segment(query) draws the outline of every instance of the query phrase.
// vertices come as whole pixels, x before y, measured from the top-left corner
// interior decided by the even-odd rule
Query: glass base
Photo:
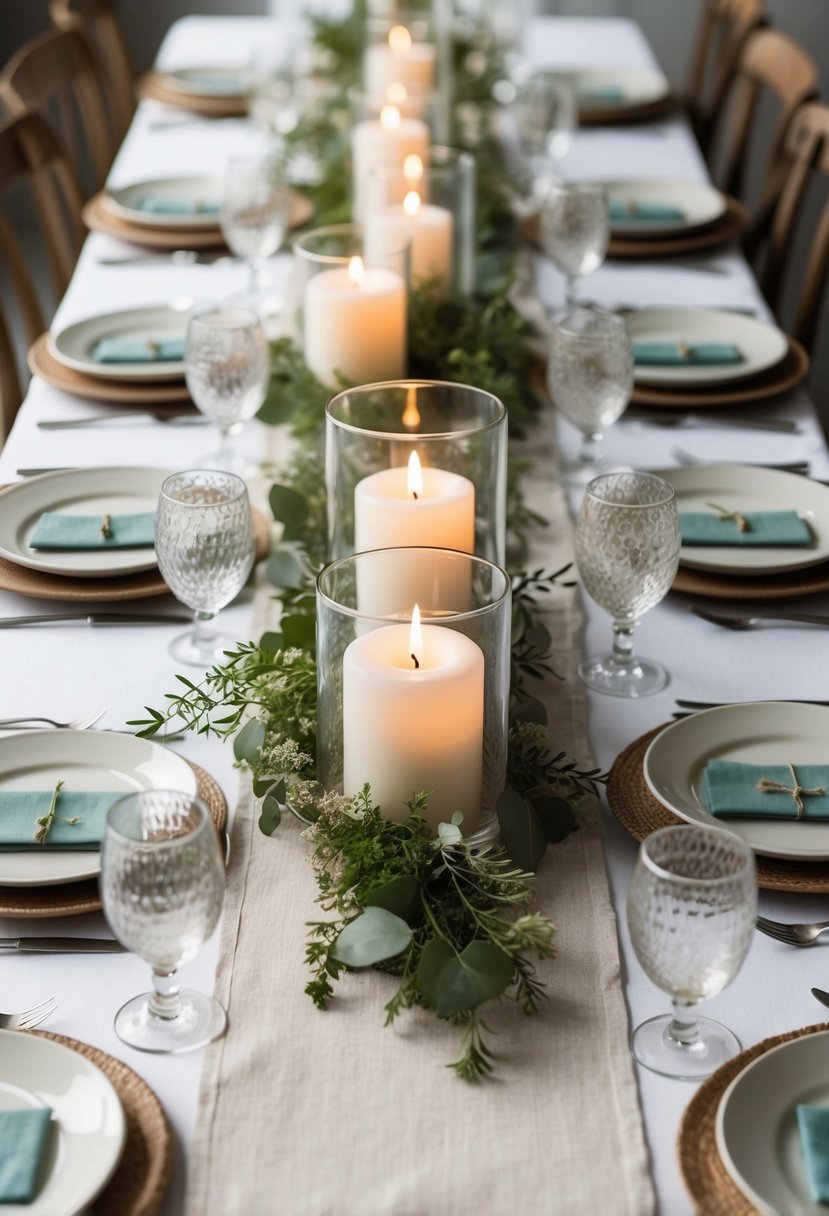
[[[213,634],[207,647],[196,645],[194,630],[175,638],[170,645],[169,650],[173,657],[181,663],[205,669],[215,664],[224,664],[226,660],[225,650],[234,649],[238,643],[238,639],[226,634]]]
[[[669,677],[666,669],[656,662],[645,660],[636,660],[630,665],[620,665],[610,655],[599,658],[586,660],[579,665],[578,674],[586,685],[595,691],[605,694],[630,698],[646,696],[661,690],[668,682]]]
[[[114,1020],[115,1031],[123,1042],[141,1051],[162,1054],[184,1053],[201,1048],[223,1034],[227,1024],[227,1016],[221,1005],[210,996],[190,989],[182,989],[180,1014],[174,1018],[168,1019],[160,1017],[150,1011],[149,1003],[152,993],[146,993],[134,998],[121,1007]]]
[[[670,1013],[650,1019],[642,1024],[634,1031],[631,1042],[633,1054],[639,1063],[658,1074],[682,1080],[696,1081],[708,1076],[741,1051],[741,1044],[731,1030],[714,1020],[702,1017],[695,1020],[698,1033],[693,1042],[686,1044],[673,1037],[670,1030],[675,1021]]]

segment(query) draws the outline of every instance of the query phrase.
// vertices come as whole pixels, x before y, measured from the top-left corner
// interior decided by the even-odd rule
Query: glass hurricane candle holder
[[[503,565],[505,557],[507,438],[506,408],[496,396],[471,386],[433,381],[402,380],[344,390],[327,405],[325,465],[328,523],[329,557],[335,558],[370,549],[417,545],[462,550]]]
[[[409,236],[411,244],[410,267],[413,287],[431,283],[440,295],[471,296],[475,286],[475,244],[476,174],[474,158],[468,153],[442,146],[432,146],[426,162],[414,154],[406,158],[403,165],[377,165],[370,171],[365,222],[367,244],[381,251],[389,241],[399,241],[401,232]]]
[[[436,100],[433,92],[411,92],[401,84],[392,84],[382,93],[366,92],[356,87],[347,91],[351,114],[350,144],[352,199],[352,214],[355,221],[363,222],[367,210],[370,174],[377,165],[387,165],[401,169],[409,156],[417,156],[425,164],[428,160],[431,143],[440,141],[435,115]]]
[[[297,314],[297,326],[307,365],[318,379],[333,388],[350,381],[358,384],[402,377],[407,371],[407,306],[409,271],[409,237],[402,232],[396,242],[388,241],[382,250],[368,248],[362,227],[351,223],[318,228],[296,239],[293,244]]]
[[[317,649],[318,695],[317,774],[323,789],[354,795],[369,783],[372,797],[386,818],[402,822],[408,814],[406,804],[421,791],[430,791],[425,816],[434,832],[456,812],[462,813],[461,831],[470,846],[491,845],[497,834],[496,802],[506,783],[510,650],[511,593],[509,577],[501,567],[477,557],[446,549],[398,548],[354,554],[326,566],[317,580]]]
[[[448,138],[452,89],[452,59],[451,20],[445,0],[436,0],[428,7],[413,9],[402,8],[393,1],[382,5],[376,5],[366,21],[361,83],[367,95],[388,96],[390,101],[404,89],[409,98],[431,96],[433,100],[433,118],[437,138],[444,141]]]

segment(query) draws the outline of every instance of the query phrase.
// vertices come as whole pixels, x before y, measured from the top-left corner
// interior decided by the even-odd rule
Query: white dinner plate
[[[666,221],[647,221],[635,218],[611,219],[611,232],[628,235],[665,234],[689,231],[712,223],[725,214],[727,206],[725,196],[712,185],[677,180],[643,179],[600,181],[611,200],[628,207],[643,203],[674,205],[683,212],[683,218]]]
[[[163,72],[164,82],[170,88],[188,95],[209,96],[231,99],[244,97],[248,90],[248,70],[243,66],[192,66]]]
[[[643,308],[624,316],[631,341],[684,343],[690,345],[697,343],[732,343],[740,349],[742,360],[736,364],[700,366],[691,364],[672,366],[635,366],[635,383],[680,386],[711,385],[740,380],[764,371],[782,361],[789,349],[788,337],[781,329],[751,317],[725,311],[697,308],[689,309],[675,308],[667,309]]]
[[[665,728],[648,746],[643,765],[645,780],[656,799],[686,822],[724,829],[745,839],[757,854],[800,860],[829,860],[829,822],[762,819],[719,819],[706,812],[701,796],[704,766],[712,759],[773,765],[829,763],[829,707],[787,702],[752,702],[728,705],[696,713]]]
[[[69,325],[56,333],[50,333],[48,339],[48,352],[63,365],[85,374],[111,380],[170,380],[184,377],[184,361],[106,364],[95,362],[92,353],[98,341],[102,338],[120,336],[158,341],[186,336],[190,308],[180,309],[163,305],[112,312],[89,317]]]
[[[126,1121],[122,1105],[111,1082],[96,1065],[69,1047],[46,1039],[0,1029],[0,1110],[52,1109],[53,1115],[43,1161],[40,1187],[32,1203],[2,1205],[3,1216],[75,1216],[84,1211],[109,1181],[123,1152],[126,1136]]]
[[[743,513],[758,511],[793,510],[806,521],[813,535],[813,546],[809,548],[788,547],[682,546],[679,563],[685,567],[723,573],[752,575],[802,569],[829,560],[829,488],[808,478],[781,471],[726,464],[713,464],[659,470],[659,475],[675,488],[679,512],[711,512],[710,503]]]
[[[154,548],[44,551],[30,548],[29,541],[42,514],[47,511],[102,518],[106,514],[155,512],[162,483],[169,473],[157,468],[105,467],[58,471],[14,483],[0,493],[0,555],[19,565],[54,574],[83,578],[115,577],[151,569],[158,565]]]
[[[723,1164],[738,1188],[764,1216],[825,1216],[826,1207],[811,1200],[797,1125],[796,1105],[829,1106],[829,1031],[820,1031],[777,1046],[754,1060],[733,1080],[720,1101],[716,1121],[716,1143]]]
[[[649,69],[628,69],[608,68],[602,69],[580,68],[561,73],[572,81],[576,94],[579,110],[588,113],[592,110],[617,109],[621,111],[625,108],[658,102],[668,97],[670,92],[669,82],[661,71]],[[618,89],[623,96],[618,100],[590,97],[590,91],[596,91],[599,95],[603,89]]]
[[[123,791],[124,795],[147,789],[173,789],[195,796],[197,784],[195,773],[183,758],[155,742],[130,735],[92,730],[79,731],[62,729],[19,732],[0,738],[0,789],[52,791],[58,780],[65,779],[69,788],[80,791]],[[100,871],[100,853],[41,849],[17,852],[0,851],[0,886],[41,886],[71,882],[96,877]]]
[[[189,177],[149,179],[111,190],[103,196],[103,203],[107,210],[132,223],[156,228],[175,229],[213,229],[219,227],[220,220],[219,211],[203,213],[198,211],[182,214],[154,213],[142,209],[137,205],[144,197],[151,197],[170,202],[200,204],[221,207],[223,187],[222,179],[213,177]]]

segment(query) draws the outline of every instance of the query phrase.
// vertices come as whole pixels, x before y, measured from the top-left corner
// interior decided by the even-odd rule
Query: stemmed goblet
[[[556,409],[582,432],[582,448],[575,462],[562,468],[566,479],[576,482],[587,480],[598,472],[594,446],[602,437],[602,430],[616,421],[627,407],[633,387],[634,363],[630,341],[624,321],[617,315],[597,309],[578,309],[559,318],[551,336],[547,377],[549,389]]]
[[[716,1021],[694,1015],[695,1004],[720,992],[736,976],[748,950],[754,930],[757,899],[757,887],[753,852],[743,840],[724,830],[695,825],[661,828],[643,841],[628,892],[627,917],[634,952],[649,978],[672,997],[673,1012],[643,1022],[633,1034],[632,1049],[638,1061],[652,1070],[671,1077],[696,1080],[706,1076],[740,1051],[740,1043],[730,1030]]]
[[[226,165],[220,225],[226,242],[232,252],[246,261],[249,269],[248,289],[235,301],[257,308],[266,315],[275,315],[279,310],[279,300],[267,294],[260,282],[260,274],[264,261],[276,253],[282,244],[288,231],[290,214],[290,193],[282,170],[275,156],[261,155],[232,157]]]
[[[577,110],[575,93],[571,80],[555,72],[538,71],[517,84],[512,110],[519,142],[531,168],[534,197],[539,201],[554,180],[554,165],[565,157],[570,148],[577,123]]]
[[[223,902],[225,877],[216,833],[207,807],[198,799],[174,790],[146,790],[123,797],[110,808],[101,850],[101,890],[103,910],[117,939],[152,966],[154,990],[131,999],[116,1013],[115,1031],[124,1042],[145,1052],[178,1053],[197,1049],[222,1034],[227,1023],[224,1008],[210,996],[178,986],[176,970],[199,952],[216,927]]]
[[[579,675],[594,691],[632,698],[656,692],[667,683],[668,674],[660,664],[638,659],[634,652],[632,638],[640,616],[665,598],[679,566],[680,530],[674,489],[660,477],[636,470],[602,474],[587,485],[576,528],[576,558],[581,580],[592,599],[613,617],[613,649],[609,655],[584,661],[578,668]]]
[[[233,643],[233,639],[216,634],[215,623],[218,612],[233,600],[244,585],[254,561],[254,539],[251,510],[245,483],[235,475],[211,470],[195,470],[172,474],[162,485],[156,517],[156,552],[160,573],[177,599],[192,609],[195,615],[195,630],[175,639],[169,648],[173,656],[182,663],[206,667],[222,660],[225,649]]]
[[[609,205],[607,193],[599,184],[554,182],[549,185],[541,201],[540,212],[541,243],[545,252],[566,277],[566,305],[569,310],[575,305],[575,280],[593,273],[604,261],[609,241]]]

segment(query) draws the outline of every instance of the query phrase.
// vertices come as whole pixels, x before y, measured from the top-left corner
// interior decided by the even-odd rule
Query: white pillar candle
[[[353,212],[356,220],[361,220],[366,213],[369,187],[369,176],[374,166],[387,165],[393,168],[402,168],[407,157],[414,155],[419,157],[425,164],[428,160],[430,141],[428,126],[420,119],[412,117],[403,118],[396,107],[388,105],[383,108],[379,120],[368,120],[354,124],[351,135],[353,194]]]
[[[435,81],[436,54],[434,45],[423,42],[413,42],[410,32],[405,26],[397,25],[392,27],[386,40],[370,44],[365,50],[364,75],[366,92],[383,97],[389,85],[398,83],[404,86],[408,92],[424,92],[433,89]]]
[[[356,385],[400,378],[406,374],[407,350],[407,305],[405,280],[398,273],[385,269],[364,269],[361,258],[353,258],[349,267],[320,272],[309,279],[304,296],[304,355],[309,368],[321,382],[334,386],[337,382],[337,371]]]
[[[453,216],[448,209],[432,204],[423,204],[418,191],[408,191],[401,205],[387,208],[368,216],[366,223],[367,246],[375,259],[380,259],[399,239],[401,231],[410,237],[410,272],[413,285],[435,279],[439,290],[443,295],[447,291],[451,277],[453,250]]]
[[[424,625],[420,643],[408,624],[381,627],[358,637],[347,647],[343,659],[343,732],[344,794],[355,794],[369,781],[374,802],[386,818],[401,822],[407,815],[405,803],[424,788],[432,791],[425,816],[434,830],[457,810],[463,814],[462,832],[468,835],[476,827],[481,807],[484,703],[484,661],[482,652],[474,641],[450,628]]]

